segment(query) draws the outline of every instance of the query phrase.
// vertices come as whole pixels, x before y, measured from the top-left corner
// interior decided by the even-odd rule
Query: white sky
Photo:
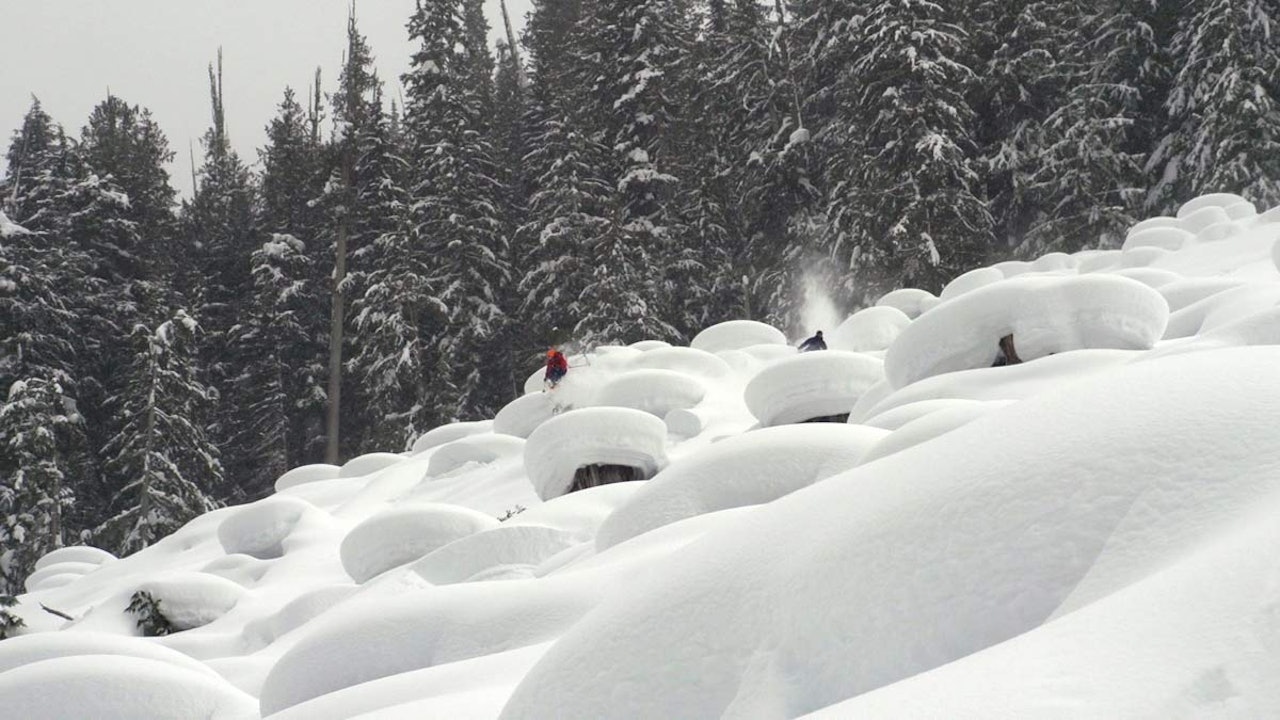
[[[191,187],[188,141],[194,142],[198,161],[201,152],[198,142],[210,122],[207,68],[221,45],[224,55],[224,87],[227,118],[233,145],[247,162],[257,164],[257,149],[265,140],[264,127],[273,115],[286,85],[293,86],[303,104],[316,67],[322,67],[326,92],[334,89],[344,47],[348,0],[0,0],[0,126],[4,149],[36,94],[52,117],[77,136],[94,105],[106,97],[108,89],[129,102],[150,108],[178,156],[170,172],[178,192],[188,196]],[[405,28],[415,0],[358,0],[357,14],[361,31],[369,38],[390,98],[399,97],[399,75],[406,70],[412,49]],[[531,0],[508,0],[518,32]],[[497,0],[487,0],[495,39],[502,28]]]

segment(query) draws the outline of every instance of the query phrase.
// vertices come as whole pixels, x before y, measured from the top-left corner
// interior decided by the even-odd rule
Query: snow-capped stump
[[[1176,214],[1178,219],[1184,219],[1205,208],[1219,208],[1223,209],[1240,204],[1252,204],[1244,198],[1238,195],[1230,193],[1212,193],[1199,196],[1184,203],[1180,206]]]
[[[731,372],[729,365],[722,359],[715,355],[705,351],[686,347],[672,347],[652,350],[635,358],[629,366],[633,369],[651,369],[670,370],[708,379],[720,379]]]
[[[833,350],[843,350],[856,352],[879,351],[887,349],[901,332],[911,321],[907,315],[896,308],[885,306],[876,306],[860,310],[851,316],[825,337],[828,347]]]
[[[219,677],[207,665],[173,649],[137,637],[78,630],[71,632],[43,632],[9,638],[0,643],[0,674],[33,663],[57,658],[92,655],[142,658],[165,663],[212,677]]]
[[[550,394],[539,392],[520,396],[502,408],[493,420],[493,432],[520,438],[527,438],[535,428],[555,415],[555,407]]]
[[[747,385],[744,396],[747,406],[763,427],[803,422],[828,418],[844,421],[861,395],[884,377],[883,362],[864,354],[830,350],[823,352],[804,353],[772,364],[761,370]]]
[[[922,316],[905,329],[885,355],[885,373],[892,385],[899,389],[930,376],[962,370],[990,367],[998,357],[1000,339],[1012,334],[1021,360],[1031,360],[1051,354],[1086,348],[1150,349],[1163,333],[1169,318],[1168,305],[1158,291],[1131,279],[1104,274],[1056,277],[1034,276],[1012,278],[962,296]]]
[[[1192,304],[1222,292],[1243,286],[1245,281],[1237,278],[1221,277],[1195,277],[1184,278],[1160,287],[1159,290],[1166,300],[1170,308],[1171,313],[1176,312]]]
[[[1140,247],[1156,247],[1168,250],[1178,250],[1195,241],[1195,234],[1180,227],[1162,226],[1164,227],[1151,227],[1135,232],[1131,231],[1127,236],[1123,246],[1123,250],[1129,250]]]
[[[1083,251],[1078,255],[1077,273],[1084,274],[1107,271],[1120,267],[1121,250],[1117,250]]]
[[[1132,248],[1122,252],[1120,258],[1120,264],[1122,268],[1133,268],[1146,267],[1169,255],[1170,251],[1160,247],[1147,246]]]
[[[520,456],[525,443],[523,439],[507,435],[486,434],[466,437],[449,443],[438,448],[430,458],[426,474],[427,478],[438,477],[453,471],[468,463],[488,464],[504,458]]]
[[[113,654],[60,657],[37,662],[0,673],[0,707],[5,717],[27,720],[64,720],[68,718],[92,718],[96,720],[188,720],[195,718],[231,720],[258,717],[258,703],[254,698],[215,675],[153,659]]]
[[[403,456],[394,453],[376,452],[356,457],[341,466],[338,478],[344,478],[363,477],[380,471],[405,460]]]
[[[717,324],[704,329],[693,338],[690,347],[695,349],[713,353],[729,350],[737,350],[757,345],[788,345],[786,336],[779,330],[767,324],[750,320],[734,320]]]
[[[105,550],[90,546],[81,545],[63,547],[50,551],[37,560],[33,569],[39,570],[53,564],[66,562],[87,563],[95,565],[101,565],[116,560],[116,556]]]
[[[1248,284],[1218,292],[1186,306],[1171,314],[1164,334],[1163,339],[1173,339],[1189,337],[1232,323],[1241,318],[1270,309],[1280,303],[1280,286],[1271,283],[1261,284]]]
[[[540,498],[547,500],[587,487],[592,480],[602,479],[597,472],[595,479],[591,477],[591,468],[619,468],[616,474],[603,479],[634,480],[651,478],[667,461],[665,448],[667,432],[664,422],[648,413],[628,408],[595,407],[571,411],[558,416],[538,427],[529,438],[525,447],[524,460],[525,469]]]
[[[1230,222],[1231,218],[1227,213],[1225,208],[1218,206],[1204,206],[1184,216],[1180,216],[1179,220],[1182,228],[1194,234],[1198,234],[1204,229],[1216,224]]]
[[[940,293],[939,298],[944,302],[976,289],[1002,280],[1006,277],[1002,271],[992,267],[982,267],[967,272],[957,277],[947,284]]]
[[[340,546],[339,552],[344,570],[357,583],[362,584],[388,570],[418,559],[457,539],[499,526],[498,520],[492,516],[456,505],[425,503],[393,508],[373,516],[360,523],[345,536]]]
[[[1146,267],[1124,268],[1111,273],[1116,276],[1130,278],[1155,289],[1159,289],[1164,286],[1183,279],[1182,275],[1168,270]]]
[[[429,431],[416,439],[412,446],[411,454],[416,455],[436,447],[470,436],[489,432],[494,430],[494,421],[459,422],[440,426]]]
[[[49,580],[56,576],[69,575],[78,578],[101,567],[98,563],[88,562],[62,561],[40,567],[33,572],[25,579],[24,586],[28,593],[43,589],[47,589],[54,586],[48,584]],[[62,584],[68,582],[64,580]]]
[[[233,608],[246,591],[240,584],[219,576],[196,572],[174,572],[141,582],[137,587],[137,591],[146,593],[159,602],[160,613],[177,631],[201,627],[217,620]]]
[[[601,551],[652,530],[694,516],[731,508],[766,503],[858,465],[869,450],[888,435],[887,431],[862,426],[829,424],[818,426],[789,426],[764,429],[717,442],[659,473],[601,525],[596,537],[596,548]]]
[[[630,408],[649,413],[661,418],[672,410],[690,408],[702,402],[708,392],[705,384],[696,377],[671,370],[645,369],[631,371],[615,377],[602,387],[596,399],[597,405]]]
[[[1234,221],[1246,221],[1255,219],[1258,215],[1256,207],[1253,203],[1247,200],[1244,200],[1225,207],[1225,209],[1229,217]]]
[[[922,289],[910,288],[902,288],[887,293],[876,302],[876,306],[890,307],[900,310],[912,320],[937,303],[938,299],[931,293]]]
[[[240,508],[224,519],[218,527],[217,536],[225,552],[229,554],[241,553],[261,560],[268,560],[282,557],[284,553],[283,543],[306,513],[316,509],[311,504],[299,498],[288,496],[273,496]]]
[[[1034,272],[1060,272],[1077,270],[1078,261],[1074,257],[1068,254],[1060,252],[1053,252],[1043,255],[1031,263],[1031,270]]]
[[[505,525],[461,539],[434,551],[409,567],[425,580],[438,586],[464,582],[483,573],[487,575],[496,570],[505,570],[531,577],[533,568],[550,557],[580,542],[574,533],[554,528],[534,525]]]
[[[291,488],[310,483],[334,479],[339,477],[340,467],[328,464],[310,464],[291,469],[278,478],[274,486],[277,493]]]
[[[665,341],[657,340],[645,340],[632,343],[629,347],[642,352],[646,352],[657,349],[671,347],[671,344]]]

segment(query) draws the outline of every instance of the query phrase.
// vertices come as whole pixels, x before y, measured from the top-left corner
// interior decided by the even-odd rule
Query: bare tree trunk
[[[340,436],[342,362],[342,347],[344,338],[345,308],[342,286],[346,273],[347,245],[349,230],[350,206],[344,208],[337,230],[333,282],[329,362],[328,397],[326,438],[326,463],[338,465],[340,454],[339,448]],[[343,153],[342,166],[342,178],[344,187],[349,192],[352,184],[350,150]]]

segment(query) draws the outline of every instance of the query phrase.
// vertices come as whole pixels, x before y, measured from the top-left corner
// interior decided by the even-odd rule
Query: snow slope
[[[0,643],[0,706],[26,717],[424,718],[789,718],[1280,718],[1280,565],[1273,560],[1280,537],[1280,211],[1261,214],[1234,195],[1195,198],[1174,217],[1139,222],[1120,251],[1088,251],[979,268],[956,279],[939,297],[908,287],[830,331],[831,351],[797,356],[774,328],[742,320],[711,327],[686,348],[652,342],[591,352],[553,393],[542,394],[540,372],[495,421],[438,428],[420,438],[410,454],[381,453],[287,472],[266,501],[206,514],[151,548],[123,560],[86,549],[61,549],[40,562],[15,610],[28,624],[22,636]],[[137,590],[150,591],[181,631],[145,639],[125,609]],[[577,467],[625,464],[649,479],[570,491]],[[990,367],[1008,333],[1025,364]],[[849,423],[801,424],[847,413]]]

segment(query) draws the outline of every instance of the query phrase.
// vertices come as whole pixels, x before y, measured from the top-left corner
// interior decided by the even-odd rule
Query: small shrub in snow
[[[521,513],[525,512],[527,508],[517,504],[514,508],[507,510],[504,515],[498,518],[499,522],[504,522]]]
[[[0,595],[0,641],[12,636],[15,631],[26,625],[23,619],[9,612],[8,608],[14,607],[17,603],[16,597],[5,595]]]
[[[162,613],[160,607],[161,601],[146,591],[137,591],[132,595],[130,603],[126,611],[137,616],[136,624],[143,632],[144,636],[155,637],[168,635],[176,631],[173,625]]]

